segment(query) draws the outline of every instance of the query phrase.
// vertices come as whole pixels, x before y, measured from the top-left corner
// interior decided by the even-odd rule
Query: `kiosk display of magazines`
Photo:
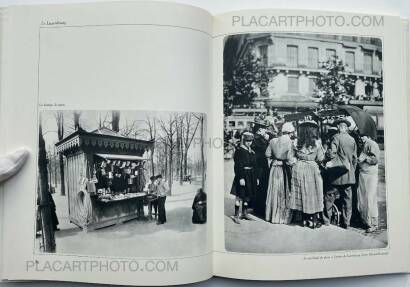
[[[68,211],[70,221],[86,231],[97,229],[133,219],[138,217],[138,207],[142,205],[145,197],[144,187],[146,182],[145,175],[145,166],[146,160],[143,156],[152,150],[154,141],[147,141],[125,137],[107,128],[102,128],[91,132],[80,129],[66,137],[56,144],[57,152],[63,154],[65,158],[65,164],[64,169],[66,177],[66,184],[68,200]]]

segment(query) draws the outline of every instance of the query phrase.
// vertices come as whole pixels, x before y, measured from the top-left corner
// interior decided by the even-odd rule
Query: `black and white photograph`
[[[203,143],[206,135],[206,114],[193,112],[144,111],[134,110],[42,110],[39,115],[38,180],[36,203],[36,229],[35,250],[39,253],[50,253],[119,257],[150,258],[202,255],[207,249],[207,194],[205,189],[206,171],[206,156]]]
[[[360,250],[388,247],[387,196],[385,174],[383,87],[383,54],[382,39],[346,35],[288,33],[253,33],[226,36],[224,40],[223,66],[224,126],[224,195],[225,249],[230,252],[276,254]]]

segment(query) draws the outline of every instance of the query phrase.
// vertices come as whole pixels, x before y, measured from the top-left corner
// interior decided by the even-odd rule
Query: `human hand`
[[[29,155],[29,150],[26,148],[21,148],[13,152],[8,154],[4,156],[0,156],[0,183],[7,180],[9,178],[19,171],[26,161]]]
[[[239,182],[240,186],[245,186],[245,180],[244,179],[240,179]]]

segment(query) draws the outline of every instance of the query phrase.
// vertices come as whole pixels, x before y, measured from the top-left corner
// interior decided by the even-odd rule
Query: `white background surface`
[[[410,18],[410,0],[349,0],[337,1],[315,0],[252,0],[226,0],[222,1],[214,0],[174,0],[176,1],[163,0],[169,2],[176,2],[189,4],[203,8],[209,11],[213,14],[236,10],[256,8],[281,8],[327,10],[349,12],[360,12],[368,14],[386,14],[399,15],[403,17]],[[259,282],[235,280],[216,278],[194,285],[199,286],[273,286],[283,286],[292,287],[329,286],[336,287],[341,286],[345,287],[354,286],[370,286],[383,287],[387,286],[396,287],[410,287],[410,275],[402,275],[397,275],[371,276],[367,277],[347,278],[300,281],[282,282]],[[70,3],[89,2],[100,2],[106,0],[94,1],[64,0],[0,0],[0,6],[15,4]],[[0,285],[6,287],[29,286],[73,286],[77,287],[88,286],[96,286],[91,284],[58,283],[52,282],[29,282],[23,283],[4,283]]]

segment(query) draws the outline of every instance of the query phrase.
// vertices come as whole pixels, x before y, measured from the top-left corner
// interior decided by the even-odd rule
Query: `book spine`
[[[409,20],[403,20],[403,36],[402,38],[404,43],[403,56],[403,62],[406,67],[404,70],[405,74],[403,78],[405,85],[404,91],[407,102],[407,120],[408,142],[408,165],[410,162],[410,97],[410,45],[409,41],[410,39],[410,35]],[[410,249],[407,257],[409,260],[408,269],[408,273],[410,273]],[[410,228],[408,228],[408,241],[410,245]],[[410,200],[410,190],[408,190],[408,196]],[[410,174],[409,176],[409,182],[410,180]],[[410,226],[410,224],[407,225]],[[410,183],[409,186],[410,188]]]
[[[5,52],[6,48],[4,38],[5,40],[5,23],[7,20],[7,8],[3,6],[0,10],[0,140],[0,155],[3,155],[5,152],[5,127],[4,110],[5,108],[3,104],[5,95],[4,93],[5,89],[4,80],[4,74]],[[3,246],[4,238],[4,232],[3,228],[4,224],[4,187],[0,183],[0,280],[3,281],[4,279],[3,269],[4,265],[4,244]]]

